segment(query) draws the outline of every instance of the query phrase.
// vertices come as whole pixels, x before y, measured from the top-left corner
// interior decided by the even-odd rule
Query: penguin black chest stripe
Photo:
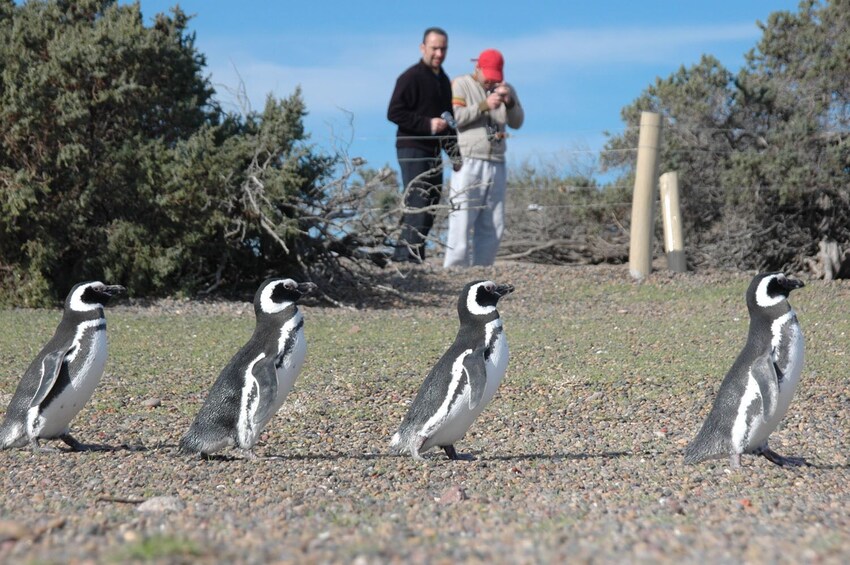
[[[290,319],[282,328],[281,332],[283,340],[283,344],[275,360],[275,368],[280,369],[283,365],[286,358],[290,356],[304,326],[304,320],[302,316],[298,315]],[[294,321],[294,327],[287,331],[287,327]]]
[[[786,314],[774,320],[771,326],[773,355],[779,383],[782,385],[785,379],[785,375],[793,361],[793,358],[799,345],[800,334],[799,327],[795,313],[792,309]]]
[[[489,360],[495,344],[503,332],[503,329],[500,318],[486,325],[485,345],[486,344],[484,356],[485,360]]]

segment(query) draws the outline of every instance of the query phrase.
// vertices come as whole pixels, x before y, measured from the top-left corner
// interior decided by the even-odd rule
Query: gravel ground
[[[745,457],[741,471],[732,472],[724,460],[685,467],[681,451],[700,425],[718,384],[744,339],[746,316],[742,295],[750,274],[673,275],[658,271],[643,286],[630,281],[626,266],[568,267],[499,263],[494,268],[448,273],[430,264],[387,279],[407,297],[396,304],[358,311],[306,306],[309,358],[294,390],[254,451],[262,458],[252,462],[234,451],[208,461],[176,454],[175,446],[206,394],[206,387],[253,326],[250,306],[244,303],[165,301],[150,305],[120,305],[109,310],[111,352],[106,374],[92,401],[71,425],[78,440],[103,444],[107,451],[39,453],[19,449],[0,453],[0,562],[354,562],[358,563],[539,562],[847,562],[850,557],[850,463],[847,456],[850,402],[846,357],[850,284],[813,282],[792,297],[807,336],[807,361],[802,383],[783,426],[770,439],[781,454],[807,457],[812,467],[779,469],[761,458]],[[471,278],[492,278],[518,287],[500,306],[511,348],[511,363],[500,391],[458,447],[476,460],[453,462],[432,451],[425,462],[388,455],[386,445],[425,373],[454,335],[456,292]],[[202,344],[177,346],[171,331],[205,333],[217,324],[237,327],[217,352]],[[33,353],[0,351],[4,406]],[[57,313],[9,312],[17,332],[29,331],[26,321],[39,314],[46,329],[56,325]],[[164,345],[154,353],[140,348],[159,339]]]

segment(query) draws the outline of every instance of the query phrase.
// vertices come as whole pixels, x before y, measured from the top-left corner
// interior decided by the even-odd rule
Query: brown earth
[[[296,387],[254,451],[262,458],[251,462],[234,450],[210,461],[178,455],[174,446],[204,398],[206,386],[184,380],[210,381],[234,348],[178,347],[168,328],[195,331],[202,319],[241,327],[231,338],[237,347],[252,323],[250,306],[242,303],[174,301],[119,306],[108,311],[112,349],[106,376],[91,402],[72,424],[77,439],[104,444],[106,451],[37,453],[25,449],[0,452],[0,562],[99,562],[145,560],[164,562],[432,563],[467,562],[846,562],[850,556],[850,469],[847,456],[850,403],[846,361],[846,320],[850,285],[813,283],[800,293],[799,309],[809,345],[806,375],[785,422],[770,443],[783,454],[805,456],[813,466],[781,469],[760,458],[746,456],[741,471],[731,471],[724,460],[685,467],[680,452],[700,424],[722,375],[740,345],[746,318],[740,295],[749,274],[674,275],[658,272],[642,287],[630,280],[626,266],[569,267],[500,263],[495,268],[447,273],[432,265],[412,269],[390,281],[406,298],[391,306],[360,311],[304,306],[311,353]],[[452,462],[432,450],[424,463],[387,454],[386,445],[424,374],[454,333],[456,293],[466,279],[483,277],[514,283],[518,290],[500,306],[512,348],[511,366],[499,393],[457,449],[475,456],[475,461]],[[134,328],[156,323],[163,315],[169,322],[162,330],[163,348],[143,359],[133,353]],[[5,404],[31,355],[4,353],[3,398]],[[690,302],[687,293],[732,286],[731,296]],[[660,337],[642,337],[641,330],[659,324],[673,327]],[[698,350],[682,367],[683,350],[669,349],[664,341]],[[384,342],[373,344],[375,327],[388,333]],[[833,313],[838,321],[828,327],[823,320]],[[188,358],[195,368],[180,372]]]

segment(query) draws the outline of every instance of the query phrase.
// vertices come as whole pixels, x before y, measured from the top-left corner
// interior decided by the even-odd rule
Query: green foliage
[[[224,115],[215,105],[212,87],[202,73],[205,59],[194,47],[194,36],[186,32],[188,17],[177,7],[169,16],[158,14],[152,26],[144,26],[138,4],[119,5],[113,0],[40,0],[22,4],[0,3],[0,302],[41,306],[59,301],[76,282],[90,278],[128,285],[131,295],[190,294],[223,286],[256,288],[257,280],[272,271],[289,269],[295,262],[288,250],[304,232],[299,224],[300,208],[323,196],[317,187],[333,165],[332,158],[316,155],[306,143],[302,120],[306,112],[300,92],[280,101],[270,97],[263,112],[237,116]]]
[[[111,1],[88,0],[75,2],[30,2],[4,11],[8,25],[0,26],[0,59],[4,60],[0,90],[0,235],[0,264],[6,279],[1,282],[6,299],[28,299],[42,304],[60,297],[79,280],[104,275],[95,257],[108,246],[111,233],[117,232],[119,239],[145,230],[136,223],[158,217],[154,202],[159,189],[158,159],[179,139],[185,138],[216,114],[206,106],[213,91],[199,71],[205,60],[194,49],[192,37],[185,34],[187,17],[177,9],[171,17],[160,16],[152,28],[144,28],[138,5],[120,6]]]
[[[138,561],[147,562],[162,560],[173,562],[190,562],[205,557],[205,552],[201,550],[195,542],[164,535],[147,537],[139,541],[129,544],[114,556],[114,562]]]
[[[664,118],[660,172],[678,170],[690,255],[708,264],[746,268],[802,270],[822,240],[837,241],[842,248],[850,248],[850,233],[846,221],[850,208],[847,188],[850,176],[850,1],[834,0],[826,2],[804,1],[798,13],[776,12],[762,25],[763,37],[747,57],[746,66],[735,77],[711,56],[704,56],[700,63],[659,80],[621,113],[630,126],[638,126],[641,110],[659,112]],[[632,174],[633,155],[614,152],[604,156],[604,166],[624,169],[626,177]],[[607,149],[621,149],[638,145],[636,127],[610,140]]]

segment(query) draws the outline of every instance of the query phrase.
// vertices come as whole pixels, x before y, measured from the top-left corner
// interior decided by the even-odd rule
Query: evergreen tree
[[[313,235],[304,220],[324,195],[320,187],[331,171],[335,159],[314,153],[302,126],[306,110],[299,91],[282,101],[269,97],[264,112],[225,116],[217,107],[209,80],[203,76],[204,58],[194,47],[194,35],[187,32],[188,17],[177,7],[168,15],[158,14],[150,28],[144,25],[138,3],[120,6],[113,0],[36,0],[20,5],[4,0],[0,4],[0,302],[30,305],[53,304],[81,279],[100,279],[129,286],[131,296],[193,294],[223,288],[252,291],[264,276],[303,270],[302,250]]]
[[[824,242],[834,242],[844,249],[850,249],[850,190],[850,42],[850,0],[813,1],[802,1],[798,12],[775,12],[762,27],[762,39],[746,56],[746,65],[734,76],[710,56],[704,56],[699,64],[659,80],[622,112],[623,120],[636,127],[642,110],[658,112],[664,117],[660,171],[675,170],[679,172],[689,254],[696,263],[752,269],[805,269]],[[609,139],[608,150],[637,146],[637,127]],[[625,183],[632,179],[631,163],[618,152],[605,155],[605,166],[625,168]]]

